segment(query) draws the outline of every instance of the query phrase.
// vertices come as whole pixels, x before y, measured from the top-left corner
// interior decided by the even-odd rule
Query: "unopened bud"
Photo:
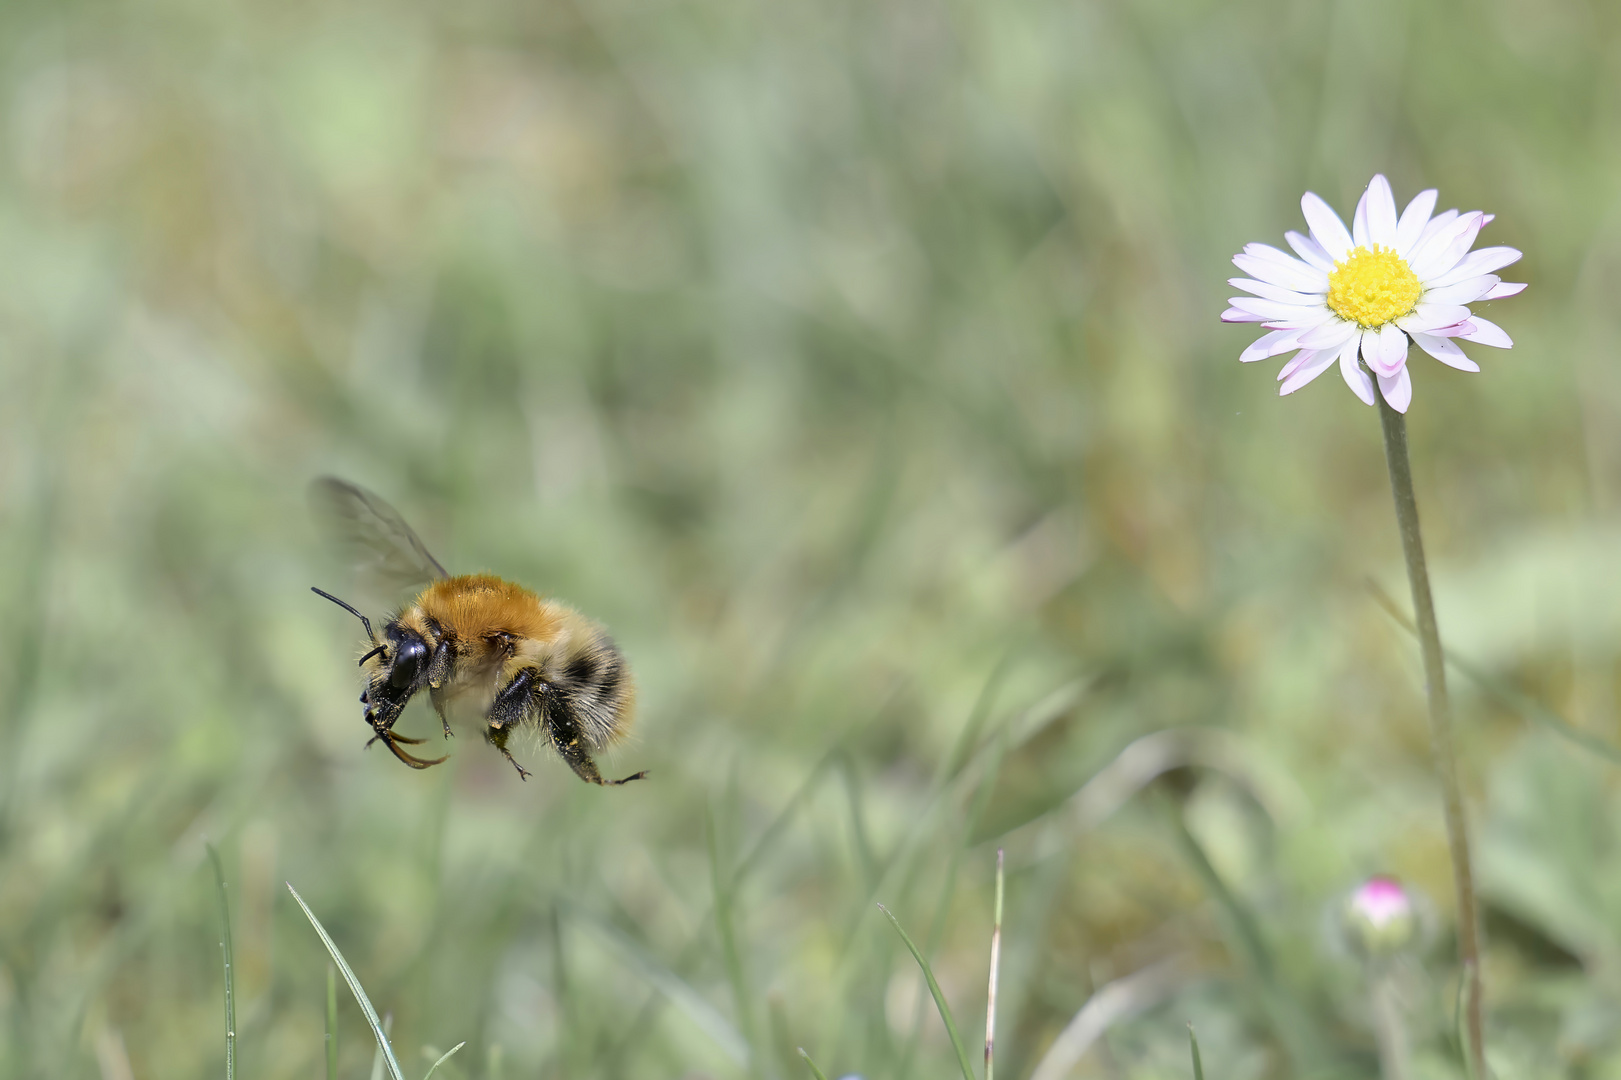
[[[1413,942],[1418,930],[1418,916],[1412,896],[1396,879],[1384,876],[1377,876],[1369,879],[1351,893],[1345,902],[1342,919],[1348,942],[1354,951],[1368,959],[1387,957],[1403,950]]]

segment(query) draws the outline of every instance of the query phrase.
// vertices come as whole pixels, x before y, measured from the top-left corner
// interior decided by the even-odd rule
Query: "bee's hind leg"
[[[521,779],[527,780],[531,774],[518,763],[505,745],[512,730],[510,726],[498,726],[493,723],[486,730],[486,740],[499,751],[518,772]]]
[[[578,724],[565,705],[554,696],[550,696],[543,709],[543,724],[547,735],[555,750],[572,769],[581,780],[601,786],[618,786],[647,776],[646,770],[617,780],[604,780],[588,751]]]

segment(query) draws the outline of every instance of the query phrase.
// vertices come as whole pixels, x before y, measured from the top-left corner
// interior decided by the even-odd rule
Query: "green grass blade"
[[[827,1078],[803,1048],[798,1048],[798,1053],[804,1060],[810,1069],[816,1080],[827,1080]]]
[[[326,988],[326,1036],[325,1041],[327,1080],[337,1080],[337,1008],[336,969],[330,962],[327,969]]]
[[[227,892],[222,866],[217,851],[212,844],[207,844],[207,852],[213,867],[217,887],[222,925],[222,945],[224,973],[224,1001],[226,1036],[225,1080],[234,1080],[235,1047],[236,1031],[234,1008],[234,977],[233,952]]]
[[[947,1002],[926,960],[893,914],[880,903],[878,907],[893,925],[918,964],[923,973],[940,1015],[946,1027],[953,1047],[957,1056],[964,1080],[976,1080]]]
[[[371,1080],[383,1080],[384,1062],[382,1044],[380,1043],[375,1051],[371,1069],[369,1076]],[[385,1035],[391,1032],[392,1015],[388,1014],[383,1017],[383,1027]]]
[[[1201,1056],[1193,1026],[1189,1022],[1188,1027],[1194,1080],[1204,1080]]]
[[[437,1059],[429,1069],[425,1075],[423,1080],[430,1080],[437,1068],[466,1045],[465,1040],[452,1048]]]
[[[995,1023],[998,988],[1000,945],[1004,900],[1004,851],[999,847],[997,854],[993,924],[988,984],[984,1069],[985,1080],[994,1080]]]
[[[392,1080],[404,1080],[402,1071],[392,1049],[383,1025],[357,977],[320,921],[291,884],[287,882],[287,887],[320,937],[323,943],[361,1007],[373,1031]]]

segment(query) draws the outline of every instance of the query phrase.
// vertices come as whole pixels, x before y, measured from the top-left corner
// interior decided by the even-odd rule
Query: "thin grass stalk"
[[[1463,991],[1468,1065],[1476,1078],[1485,1078],[1484,1037],[1477,909],[1466,821],[1451,727],[1451,714],[1445,679],[1445,664],[1423,550],[1411,469],[1404,415],[1391,407],[1380,395],[1378,400],[1387,462],[1404,557],[1409,578],[1424,667],[1434,763],[1441,784],[1458,913],[1458,941]]]
[[[325,1049],[327,1080],[337,1080],[337,1007],[336,968],[329,962],[326,978],[326,1013],[325,1020],[326,1028]]]
[[[994,1080],[994,1054],[996,1007],[999,969],[1000,945],[1004,895],[1004,851],[1000,847],[997,852],[997,861],[993,923],[989,968],[984,1063],[985,1080]]]
[[[383,1022],[379,1017],[357,977],[320,921],[289,882],[287,887],[321,939],[329,954],[359,1003],[378,1043],[379,1051],[388,1069],[391,1080],[404,1080],[403,1073],[393,1051]]]
[[[878,908],[889,920],[895,928],[922,971],[948,1033],[953,1048],[957,1056],[964,1080],[975,1080],[967,1053],[964,1048],[948,1004],[928,962],[896,918],[883,904],[879,903]]]
[[[431,1080],[432,1075],[436,1072],[439,1066],[463,1048],[467,1044],[464,1040],[439,1057],[430,1067],[424,1076],[424,1080]]]
[[[803,1058],[816,1080],[827,1080],[827,1078],[814,1061],[803,1048],[798,1048],[799,1055]]]
[[[224,979],[224,1002],[226,1037],[225,1075],[227,1080],[234,1080],[236,1030],[234,1007],[234,975],[233,952],[227,892],[222,866],[217,851],[212,844],[207,844],[207,851],[214,871],[220,908],[222,931],[221,945],[223,957]]]
[[[1193,1026],[1189,1022],[1188,1027],[1192,1065],[1194,1080],[1204,1080],[1201,1056]]]
[[[1370,1005],[1379,1057],[1382,1080],[1409,1080],[1411,1055],[1409,1040],[1393,973],[1388,970],[1380,970],[1373,974],[1370,990]]]

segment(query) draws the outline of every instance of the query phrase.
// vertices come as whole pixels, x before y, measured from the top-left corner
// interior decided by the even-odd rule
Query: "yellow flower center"
[[[1423,292],[1423,286],[1409,265],[1392,249],[1375,244],[1371,248],[1358,246],[1330,274],[1326,305],[1337,314],[1366,328],[1374,328],[1411,313]]]

